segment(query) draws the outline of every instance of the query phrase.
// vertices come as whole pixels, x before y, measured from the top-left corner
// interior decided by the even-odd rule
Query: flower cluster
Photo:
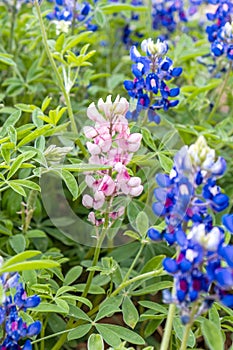
[[[41,325],[40,321],[35,321],[29,325],[22,319],[21,311],[25,311],[29,308],[36,307],[40,302],[40,298],[36,295],[28,297],[23,287],[22,283],[18,282],[20,277],[18,273],[5,273],[0,276],[0,288],[1,292],[0,309],[0,325],[2,329],[2,335],[0,347],[1,350],[15,349],[30,350],[32,349],[32,345],[30,339],[27,339],[23,345],[21,345],[25,338],[32,337],[39,334],[41,329]]]
[[[152,2],[152,24],[154,29],[156,30],[161,28],[162,25],[162,27],[166,27],[168,31],[172,32],[176,29],[177,23],[178,20],[186,22],[187,20],[187,16],[184,9],[184,1],[182,0],[168,0],[156,1],[156,0]]]
[[[83,22],[87,30],[93,31],[97,31],[97,25],[91,23],[91,5],[87,2],[78,3],[78,2],[71,0],[46,0],[53,3],[54,3],[54,7],[53,12],[49,13],[46,17],[55,23],[57,35],[61,32],[68,33],[71,24],[74,19],[80,22]]]
[[[112,169],[99,171],[94,175],[86,174],[86,184],[93,191],[93,196],[85,194],[82,201],[84,206],[96,210],[102,210],[106,212],[104,205],[108,205],[109,217],[113,220],[124,214],[124,207],[117,208],[117,211],[109,211],[109,207],[111,207],[113,198],[120,195],[139,196],[143,190],[141,183],[141,179],[138,177],[131,176],[127,166],[135,152],[139,149],[142,135],[138,133],[131,134],[129,129],[128,122],[125,115],[129,107],[127,100],[118,96],[114,102],[111,101],[111,96],[108,96],[105,103],[101,98],[98,102],[98,110],[93,102],[87,109],[87,116],[94,122],[94,126],[88,126],[84,127],[84,133],[87,138],[92,140],[87,142],[87,148],[91,155],[89,159],[89,164],[107,165]],[[102,214],[100,220],[96,219],[94,212],[89,213],[89,219],[94,225],[101,225],[104,221]]]
[[[214,56],[218,57],[225,54],[229,60],[233,60],[233,4],[231,0],[209,0],[209,4],[218,5],[214,13],[208,13],[207,18],[211,21],[215,21],[215,23],[210,26],[207,26],[206,31],[208,35],[208,39],[211,43],[211,50]]]
[[[152,227],[148,232],[148,236],[153,240],[165,239],[170,244],[175,244],[177,248],[177,258],[165,258],[163,262],[164,269],[174,277],[175,286],[173,295],[166,291],[164,297],[164,302],[174,302],[181,308],[183,324],[190,321],[190,307],[193,302],[197,302],[196,317],[209,308],[214,301],[220,301],[229,307],[233,307],[233,296],[231,292],[233,284],[233,246],[224,244],[224,227],[214,226],[212,214],[223,211],[229,205],[229,197],[223,193],[217,183],[217,179],[225,173],[226,163],[222,156],[215,160],[215,151],[207,146],[206,141],[201,135],[196,143],[188,147],[184,146],[176,155],[174,159],[174,167],[169,175],[159,173],[156,177],[158,185],[154,192],[156,201],[153,205],[153,210],[156,215],[164,217],[166,227],[161,233]],[[233,215],[224,215],[222,220],[228,231],[233,232]]]
[[[151,38],[142,41],[141,48],[146,54],[146,56],[141,55],[134,45],[130,50],[130,58],[134,63],[132,66],[132,72],[135,77],[133,81],[127,79],[124,83],[124,86],[130,97],[137,99],[137,105],[135,113],[127,116],[136,120],[139,114],[142,109],[148,109],[148,116],[149,120],[159,123],[160,119],[155,111],[162,109],[166,111],[170,108],[176,106],[179,102],[178,100],[173,98],[179,95],[180,90],[178,87],[170,88],[165,82],[181,75],[182,71],[181,67],[174,68],[172,60],[169,57],[165,56],[168,50],[167,42],[162,42],[158,39],[155,44]]]

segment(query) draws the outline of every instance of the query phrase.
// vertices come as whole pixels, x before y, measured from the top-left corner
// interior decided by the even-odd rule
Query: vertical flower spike
[[[209,26],[207,26],[206,31],[208,35],[208,40],[210,41],[212,54],[216,57],[222,56],[224,53],[231,62],[233,59],[233,4],[231,0],[209,0],[209,4],[218,5],[214,13],[207,13],[207,18],[211,21],[215,21],[215,23]]]
[[[22,283],[19,282],[20,277],[18,273],[5,273],[0,276],[0,287],[1,291],[0,310],[0,324],[3,330],[1,341],[0,348],[4,350],[11,349],[18,349],[31,350],[32,346],[31,342],[28,338],[22,346],[21,348],[22,341],[26,338],[34,336],[39,334],[41,330],[41,321],[36,321],[28,325],[23,320],[20,315],[20,310],[26,312],[28,308],[33,308],[39,305],[40,301],[40,297],[36,295],[28,297],[23,287]]]
[[[197,302],[199,306],[196,317],[209,308],[215,300],[219,300],[225,305],[233,307],[233,296],[231,291],[233,286],[233,246],[224,244],[224,228],[213,225],[213,215],[225,209],[229,203],[228,198],[217,184],[218,177],[222,176],[226,170],[226,161],[221,157],[216,159],[215,151],[208,146],[204,137],[200,136],[196,142],[189,147],[185,146],[174,156],[174,166],[170,174],[157,174],[156,179],[158,186],[154,191],[156,202],[152,205],[155,215],[164,217],[166,225],[165,229],[160,233],[153,227],[148,230],[148,237],[155,241],[163,239],[177,247],[177,259],[164,258],[163,266],[166,271],[174,277],[175,291],[173,295],[165,291],[164,302],[175,303],[181,308],[181,319],[183,323],[188,323],[193,301]],[[228,214],[223,216],[222,222],[229,231],[233,233],[233,222],[232,215]]]
[[[133,81],[127,80],[124,82],[124,86],[130,97],[137,99],[137,105],[135,112],[126,114],[129,119],[136,119],[142,110],[147,110],[149,121],[153,121],[158,124],[160,119],[156,111],[162,109],[166,111],[170,108],[175,107],[179,102],[178,100],[173,98],[179,95],[179,88],[169,88],[166,82],[167,81],[180,76],[182,72],[182,68],[180,67],[174,68],[172,60],[168,57],[165,56],[168,50],[167,42],[163,42],[158,39],[155,44],[151,38],[148,39],[143,40],[141,44],[141,49],[146,53],[146,57],[141,55],[135,46],[131,47],[130,52],[130,58],[134,63],[132,66],[132,72],[135,77]]]
[[[97,213],[91,212],[89,215],[89,219],[94,225],[99,226],[104,222],[103,214],[106,210],[106,205],[113,202],[114,198],[121,195],[127,195],[133,197],[139,196],[143,190],[140,177],[132,177],[127,169],[127,165],[130,161],[134,153],[139,149],[142,135],[138,133],[131,134],[128,126],[128,122],[125,116],[129,107],[127,100],[118,96],[113,103],[110,96],[108,96],[105,103],[101,98],[98,102],[98,110],[93,102],[87,109],[87,115],[90,120],[94,122],[94,126],[88,126],[84,127],[84,135],[91,140],[87,142],[87,147],[90,154],[89,163],[92,164],[106,165],[112,168],[108,170],[99,171],[94,175],[86,175],[86,183],[93,195],[84,194],[82,202],[85,207],[94,209]],[[124,208],[119,206],[116,210],[109,212],[110,224],[120,216],[124,214]]]
[[[58,36],[61,32],[68,33],[71,26],[72,20],[76,20],[83,23],[87,30],[93,31],[97,31],[97,25],[91,23],[92,18],[90,17],[90,13],[92,9],[91,5],[87,2],[83,2],[81,3],[75,2],[75,10],[74,7],[74,0],[46,0],[54,3],[54,7],[53,11],[46,15],[47,19],[52,21],[56,27],[56,33]]]

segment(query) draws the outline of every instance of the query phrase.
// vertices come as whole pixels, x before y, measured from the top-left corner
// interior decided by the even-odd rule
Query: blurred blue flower
[[[34,336],[39,334],[41,330],[41,325],[40,321],[36,321],[28,325],[23,320],[20,314],[20,310],[26,312],[28,308],[33,308],[39,305],[40,301],[40,297],[36,295],[28,297],[22,283],[19,282],[20,277],[18,273],[5,273],[0,276],[0,287],[1,291],[0,310],[0,325],[2,325],[2,342],[0,345],[0,350],[17,349],[29,350],[33,348],[32,347],[30,339],[27,339],[22,347],[19,343],[26,338]]]
[[[233,4],[231,0],[208,0],[209,4],[218,5],[214,13],[207,13],[207,18],[211,21],[215,21],[215,23],[211,25],[207,26],[206,31],[208,35],[208,39],[211,44],[211,50],[212,54],[216,57],[222,56],[224,53],[229,60],[233,60],[233,43],[232,45],[233,37]]]

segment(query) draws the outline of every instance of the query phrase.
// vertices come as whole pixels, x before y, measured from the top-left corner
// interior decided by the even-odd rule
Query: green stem
[[[13,4],[11,8],[12,11],[11,22],[10,34],[9,41],[9,52],[11,53],[13,48],[14,36],[14,31],[15,27],[16,17],[17,9],[16,11],[17,0],[14,0]]]
[[[175,315],[176,309],[176,305],[174,304],[170,304],[169,306],[168,315],[166,323],[165,330],[163,336],[162,342],[160,350],[167,350],[169,346],[171,335],[173,324],[173,320]]]
[[[73,113],[69,94],[66,90],[64,85],[63,80],[59,72],[48,45],[47,39],[48,40],[42,16],[40,9],[40,4],[39,6],[38,0],[35,0],[35,6],[38,18],[42,36],[42,38],[45,50],[53,70],[57,81],[57,83],[63,94],[66,104],[69,117],[71,124],[71,128],[73,132],[77,134],[78,132]]]
[[[74,35],[75,28],[76,16],[77,12],[76,10],[76,6],[77,0],[73,0],[73,11],[72,9],[73,14],[72,14],[73,16],[72,21],[72,25],[71,32],[72,30],[72,35]]]
[[[126,274],[122,282],[123,283],[128,279],[133,269],[139,258],[141,254],[143,249],[144,249],[145,243],[144,241],[141,245],[139,250],[135,258]]]
[[[127,281],[121,283],[119,287],[112,293],[110,297],[116,296],[122,290],[131,284],[143,279],[146,279],[155,277],[159,275],[160,275],[163,270],[164,269],[160,269],[160,270],[151,271],[135,277]]]
[[[105,237],[108,229],[109,215],[109,205],[105,216],[105,224],[101,233],[97,241],[97,244],[95,248],[94,256],[92,264],[92,266],[96,266],[98,262],[99,256],[101,251],[101,247]],[[90,288],[95,272],[96,271],[90,271],[85,288],[81,296],[86,297]],[[52,349],[53,350],[60,350],[65,342],[67,337],[67,333],[64,333],[57,342]],[[73,326],[73,321],[75,321],[71,318],[68,322],[66,327],[68,331],[69,330],[74,327]],[[81,307],[82,303],[83,302],[79,302],[76,306]]]
[[[185,328],[185,329],[182,340],[180,350],[186,350],[187,348],[187,343],[189,336],[190,331],[191,329],[192,323],[188,323]]]
[[[195,302],[192,307],[192,308],[190,316],[190,320],[188,324],[186,325],[182,339],[180,350],[186,350],[187,348],[187,343],[189,336],[192,325],[193,325],[194,317],[196,313],[198,305],[198,302]]]
[[[105,226],[102,231],[100,236],[97,242],[97,245],[95,249],[94,256],[92,264],[92,266],[96,266],[98,262],[99,256],[101,251],[101,247],[107,232],[107,228]],[[90,271],[85,288],[81,296],[85,298],[87,295],[91,285],[93,277],[94,277],[95,271]],[[79,302],[78,307],[80,307],[80,303]]]
[[[50,339],[59,335],[64,335],[62,334],[70,332],[70,329],[66,329],[68,330],[61,331],[54,334],[49,335],[39,339],[32,341],[32,344],[38,343],[45,340]]]
[[[229,66],[229,68],[226,75],[222,85],[222,87],[219,93],[215,104],[207,120],[209,123],[212,119],[212,118],[216,111],[218,107],[223,94],[226,88],[226,86],[228,82],[231,72],[232,68],[232,61]]]

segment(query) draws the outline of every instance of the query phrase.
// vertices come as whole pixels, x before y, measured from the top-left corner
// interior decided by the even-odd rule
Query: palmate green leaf
[[[149,130],[147,128],[143,127],[142,130],[142,134],[144,143],[150,148],[154,151],[157,151],[157,148],[155,144],[151,134]]]
[[[11,236],[9,240],[9,243],[12,248],[16,253],[20,253],[24,251],[26,246],[26,242],[25,238],[23,234],[16,234],[18,235]]]
[[[62,309],[63,309],[66,314],[70,313],[69,312],[69,306],[67,302],[60,297],[60,298],[55,297],[54,300],[57,306],[58,306]]]
[[[70,309],[69,316],[70,316],[74,318],[84,320],[89,322],[93,322],[92,321],[88,315],[83,311],[79,308],[73,305],[70,305]]]
[[[88,340],[88,350],[104,350],[104,344],[102,336],[99,334],[91,334]]]
[[[104,27],[104,26],[106,23],[106,17],[104,13],[101,9],[97,7],[94,13],[94,17],[97,23],[100,27]]]
[[[17,64],[10,58],[13,57],[7,54],[0,53],[0,62],[10,66],[14,66]]]
[[[64,47],[62,51],[63,56],[67,50],[69,50],[74,47],[75,47],[80,43],[86,42],[84,41],[90,42],[89,37],[94,33],[91,31],[87,31],[80,33],[81,34],[75,36],[71,36],[67,39],[65,40]]]
[[[15,110],[6,120],[3,125],[1,131],[1,136],[3,137],[7,134],[7,130],[9,126],[13,126],[17,123],[20,118],[22,113],[21,110]]]
[[[141,237],[145,237],[149,228],[149,223],[148,216],[142,211],[143,212],[139,212],[136,218],[136,224],[137,230],[141,236]]]
[[[201,326],[201,330],[205,340],[210,350],[223,350],[224,348],[224,343],[222,335],[221,330],[216,324],[211,321],[207,319],[206,319],[202,322]]]
[[[19,155],[14,161],[11,166],[11,168],[7,176],[7,180],[8,180],[16,173],[23,163],[32,158],[32,157],[37,153],[33,151],[29,151]]]
[[[5,235],[10,236],[12,235],[12,233],[8,228],[4,226],[0,223],[0,233]]]
[[[92,171],[94,172],[100,170],[107,170],[112,168],[111,166],[99,165],[95,165],[83,163],[79,163],[77,164],[71,164],[57,165],[53,167],[56,170],[61,170],[59,169],[66,170],[72,172],[87,172]]]
[[[100,7],[104,14],[113,14],[118,12],[127,11],[135,11],[135,7],[134,5],[126,4],[108,4]],[[137,12],[143,12],[147,11],[147,7],[143,6],[137,6]]]
[[[12,265],[5,266],[3,265],[0,269],[0,274],[6,272],[14,272],[28,270],[35,270],[57,267],[59,266],[59,263],[55,261],[49,260],[44,260],[46,259],[42,260],[38,260],[28,261],[16,263]]]
[[[44,112],[50,104],[50,103],[52,100],[52,98],[47,96],[46,97],[43,101],[41,107],[41,111]]]
[[[108,324],[96,324],[95,326],[97,331],[98,331],[103,338],[105,342],[114,348],[118,347],[120,345],[121,341],[121,340],[118,334],[117,334],[111,330]]]
[[[185,331],[185,327],[181,322],[180,317],[177,317],[173,319],[173,325],[175,333],[178,339],[180,339],[182,342],[184,331]],[[187,341],[187,345],[192,348],[195,346],[196,340],[194,335],[192,331],[190,329],[189,334],[189,336]],[[220,348],[218,349],[220,350]]]
[[[121,326],[114,325],[108,324],[110,325],[105,325],[108,326],[110,330],[117,334],[120,338],[129,342],[133,344],[140,345],[144,345],[145,343],[144,339],[134,331],[128,329]]]
[[[36,250],[30,250],[23,252],[16,255],[4,262],[3,266],[1,267],[5,268],[5,267],[13,265],[17,263],[22,262],[26,260],[34,257],[41,254],[41,252]]]
[[[173,166],[173,160],[169,157],[166,155],[162,153],[159,153],[158,155],[159,161],[161,166],[165,172],[170,173],[171,170]]]
[[[165,257],[165,255],[159,255],[152,258],[148,261],[146,263],[143,267],[139,274],[142,274],[148,272],[157,270],[161,268],[162,266],[162,262]]]
[[[20,147],[28,143],[29,143],[34,140],[40,136],[45,134],[51,127],[50,125],[46,125],[39,128],[38,128],[32,132],[28,135],[26,136],[19,142],[18,147]]]
[[[122,304],[122,309],[124,322],[133,329],[134,329],[139,320],[139,315],[137,310],[135,306],[131,300],[128,296],[125,296],[125,297]]]
[[[116,306],[113,302],[113,304],[103,305],[103,307],[100,306],[99,312],[98,313],[95,319],[95,323],[96,322],[103,318],[108,317],[109,317],[115,313],[118,313],[122,311],[120,309],[117,304]]]
[[[57,39],[55,45],[55,50],[59,52],[63,51],[62,50],[65,39],[65,37],[64,33],[61,33]]]
[[[150,301],[144,300],[146,301],[139,301],[139,304],[144,307],[147,308],[148,308],[156,312],[156,313],[163,314],[167,314],[168,311],[167,310],[165,307],[157,303]]]
[[[56,297],[58,297],[65,293],[66,293],[70,291],[75,291],[76,289],[75,287],[69,286],[62,286],[62,287],[58,289],[56,293]]]
[[[215,305],[214,303],[209,310],[209,317],[210,321],[212,321],[219,329],[221,328],[221,324],[219,314]]]
[[[105,294],[105,290],[101,287],[98,285],[96,285],[92,284],[89,290],[89,294]],[[76,284],[75,286],[77,290],[77,291],[82,292],[84,291],[86,285],[83,283],[79,283],[81,284]]]
[[[22,111],[29,113],[32,113],[34,109],[35,110],[37,107],[35,105],[31,105],[20,103],[21,104],[16,104],[15,107]]]
[[[65,285],[69,285],[71,284],[79,278],[82,273],[83,269],[82,266],[76,266],[72,268],[67,272],[67,273],[64,280],[63,284]]]
[[[62,168],[61,174],[62,178],[64,181],[66,185],[73,197],[73,200],[76,200],[78,198],[79,194],[79,188],[77,182],[75,178],[70,171],[63,169]]]
[[[81,338],[87,334],[91,329],[92,328],[92,324],[82,324],[84,325],[79,325],[79,326],[72,330],[68,333],[68,341]]]
[[[20,185],[20,186],[35,190],[40,192],[41,190],[39,185],[30,180],[18,179],[14,180],[8,181],[9,186],[10,185],[14,184],[12,185]]]
[[[10,181],[8,182],[6,182],[12,190],[24,197],[26,197],[26,193],[23,188],[23,187],[17,184],[13,183]]]
[[[41,230],[35,229],[31,230],[28,230],[26,234],[26,237],[31,238],[43,238],[47,237],[45,232]]]
[[[128,293],[133,296],[138,296],[148,294],[156,294],[159,290],[168,289],[166,288],[171,288],[173,285],[174,284],[170,281],[164,281],[160,282],[155,283],[157,284],[150,285],[141,289],[131,292]]]
[[[44,313],[58,313],[65,314],[67,313],[64,309],[59,306],[55,304],[45,303],[47,302],[42,302],[35,308],[33,308],[33,311]]]

